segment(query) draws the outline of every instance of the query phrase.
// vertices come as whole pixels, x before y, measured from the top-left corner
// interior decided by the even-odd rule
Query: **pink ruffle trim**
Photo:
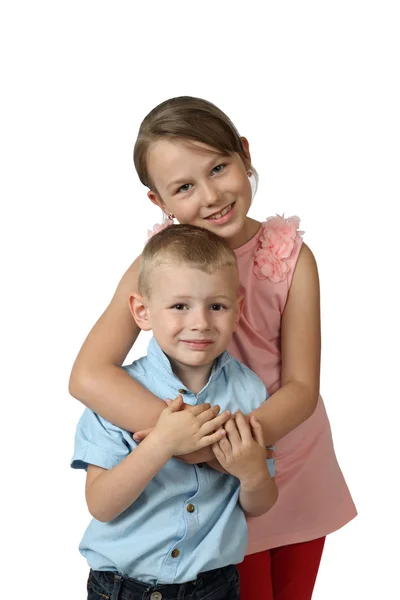
[[[158,223],[154,225],[152,230],[148,230],[147,232],[147,236],[148,240],[155,235],[161,231],[173,225],[173,222],[169,221],[160,224]]]
[[[258,279],[270,279],[274,284],[283,281],[287,275],[290,269],[288,262],[295,245],[296,239],[301,238],[304,232],[298,230],[300,222],[299,217],[295,216],[284,218],[284,216],[276,215],[278,216],[268,218],[262,227],[262,231],[259,241],[259,248],[256,252],[254,259],[254,266],[253,271]]]

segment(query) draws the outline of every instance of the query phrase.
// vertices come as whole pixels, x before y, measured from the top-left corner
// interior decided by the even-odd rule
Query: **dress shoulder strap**
[[[262,231],[258,241],[258,246],[254,258],[254,273],[258,279],[268,279],[273,283],[278,283],[286,279],[290,279],[301,247],[302,239],[304,232],[299,230],[300,220],[297,216],[286,217],[277,215],[269,218],[262,224]]]

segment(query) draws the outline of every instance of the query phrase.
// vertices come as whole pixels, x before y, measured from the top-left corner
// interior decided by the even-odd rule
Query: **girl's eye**
[[[218,173],[222,172],[225,167],[225,166],[226,165],[222,164],[220,165],[219,165],[213,168],[213,172]]]
[[[177,193],[187,192],[188,191],[193,187],[192,184],[183,184],[177,191]]]
[[[175,305],[171,308],[178,310],[186,310],[188,307],[184,304],[179,304],[179,303]]]
[[[225,309],[225,306],[221,304],[212,304],[210,308],[211,308],[212,311],[221,311]]]

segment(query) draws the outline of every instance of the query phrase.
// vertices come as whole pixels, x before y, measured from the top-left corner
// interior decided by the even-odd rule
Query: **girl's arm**
[[[143,429],[154,426],[165,405],[163,401],[152,394],[120,368],[137,337],[140,331],[131,315],[128,302],[131,294],[137,292],[137,285],[140,263],[140,256],[128,269],[122,278],[108,307],[88,335],[74,363],[69,382],[69,393],[89,408],[111,422],[129,431]]]
[[[303,244],[296,266],[281,323],[281,353],[282,359],[281,388],[256,410],[252,412],[261,423],[267,445],[271,445],[294,429],[312,415],[316,407],[319,394],[320,362],[321,341],[320,336],[320,299],[318,270],[313,254],[307,246]]]

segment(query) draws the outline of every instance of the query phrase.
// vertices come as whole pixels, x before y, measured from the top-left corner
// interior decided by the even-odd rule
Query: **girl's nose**
[[[203,186],[203,195],[206,205],[210,207],[217,203],[219,199],[219,194],[218,190],[216,186],[213,182],[209,182]]]

